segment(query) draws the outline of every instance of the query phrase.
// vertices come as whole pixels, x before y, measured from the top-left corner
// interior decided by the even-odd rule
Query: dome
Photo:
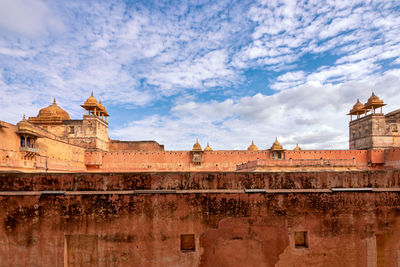
[[[98,106],[98,102],[94,96],[93,97],[93,92],[92,90],[91,95],[84,103],[84,106]]]
[[[271,145],[271,150],[284,150],[282,146],[279,142],[277,138],[276,139],[272,146]]]
[[[205,151],[212,151],[212,149],[209,145],[209,143],[207,143],[207,145],[204,150]],[[201,148],[200,147],[200,149],[201,149]]]
[[[105,116],[109,116],[104,105],[103,106],[100,100],[98,106],[104,114]]]
[[[385,105],[383,101],[384,100],[380,100],[372,91],[372,93],[371,97],[370,97],[365,105],[364,104],[365,109],[372,109],[381,107]]]
[[[30,121],[34,123],[53,122],[60,122],[63,120],[70,120],[70,116],[67,112],[57,105],[56,101],[54,98],[53,104],[47,107],[40,109],[40,110],[37,117],[30,117],[29,120]]]
[[[191,150],[196,151],[202,151],[201,145],[198,143],[198,139],[196,139],[196,143],[193,145],[193,149]]]
[[[298,145],[297,143],[296,146],[293,150],[296,151],[301,151],[302,150]]]
[[[255,145],[253,139],[252,142],[250,146],[248,147],[248,151],[258,151],[258,147]]]
[[[365,108],[363,104],[358,100],[360,99],[357,99],[357,101],[353,107],[350,111],[348,115],[359,115],[365,113]]]

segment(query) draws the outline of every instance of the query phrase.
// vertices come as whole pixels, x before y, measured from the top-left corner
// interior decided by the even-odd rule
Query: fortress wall
[[[389,149],[385,150],[384,154],[385,166],[387,167],[400,168],[400,150],[399,148],[395,148],[393,149]]]
[[[17,128],[15,125],[1,121],[1,124],[6,127],[0,127],[0,150],[16,151],[18,150],[16,149],[20,147],[20,137],[16,134]]]
[[[235,171],[238,164],[245,163],[259,159],[270,159],[270,150],[250,151],[244,150],[222,151],[205,151],[202,155],[203,160],[201,165],[196,165],[192,164],[192,151],[117,151],[104,153],[103,156],[101,171],[171,171]],[[285,151],[285,159],[344,159],[355,159],[358,168],[366,168],[369,159],[367,150],[303,150],[301,151]]]
[[[390,170],[360,171],[326,172],[209,172],[147,172],[125,173],[78,173],[74,174],[68,173],[0,173],[0,191],[10,191],[29,190],[33,191],[52,190],[64,190],[68,191],[87,190],[200,190],[225,189],[229,190],[260,189],[312,189],[369,187],[378,188],[400,188],[400,169]]]
[[[43,194],[39,196],[15,196],[0,194],[0,266],[158,266],[251,266],[399,266],[400,239],[400,201],[397,192],[288,193],[268,194],[225,193],[139,194],[127,195],[111,193],[81,195],[77,190],[156,187],[167,188],[178,183],[184,176],[189,177],[188,187],[202,186],[211,188],[223,185],[234,187],[246,181],[250,185],[261,186],[262,181],[267,181],[268,187],[293,187],[291,180],[304,187],[314,186],[325,187],[327,177],[334,185],[362,185],[368,182],[378,186],[399,187],[399,171],[376,171],[372,172],[328,173],[248,173],[244,174],[226,173],[193,173],[79,174],[0,174],[0,191],[60,188],[66,190],[74,190],[75,195]],[[181,235],[192,235],[194,242],[193,250],[181,251]],[[303,246],[296,246],[300,236],[306,235],[306,242]]]
[[[39,150],[40,155],[45,156],[52,158],[59,159],[67,161],[75,161],[80,162],[84,164],[84,156],[85,148],[80,147],[63,142],[47,138],[38,138],[37,143],[38,147],[40,147],[40,152]]]
[[[158,142],[152,141],[126,141],[112,140],[109,144],[109,150],[110,152],[123,151],[164,151],[164,146],[157,143]]]
[[[325,159],[351,159],[355,158],[357,165],[361,166],[365,166],[368,161],[368,150],[302,150],[300,151],[285,151],[285,159],[293,158],[291,159]]]

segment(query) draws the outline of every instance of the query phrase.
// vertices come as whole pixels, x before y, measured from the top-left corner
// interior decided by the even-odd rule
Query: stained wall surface
[[[395,170],[356,172],[250,173],[171,173],[119,173],[67,174],[36,174],[6,173],[0,174],[0,260],[0,266],[342,266],[399,266],[400,241],[400,199],[397,190],[400,186],[400,170]],[[191,250],[182,250],[181,235],[191,235],[195,243]],[[373,191],[334,192],[332,188],[349,188],[371,187]],[[249,193],[246,189],[268,189],[263,193]]]

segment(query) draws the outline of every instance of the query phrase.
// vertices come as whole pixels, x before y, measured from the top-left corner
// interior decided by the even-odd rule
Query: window
[[[295,248],[308,248],[307,232],[303,231],[304,232],[295,232]]]
[[[69,134],[73,134],[74,132],[74,126],[70,126],[69,129]]]
[[[282,159],[282,152],[278,151],[274,151],[272,155],[274,160],[278,159]]]
[[[20,145],[21,147],[25,147],[25,138],[26,137],[22,136],[20,138]]]
[[[195,251],[195,241],[194,234],[184,234],[182,235],[181,236],[181,251],[186,252]]]

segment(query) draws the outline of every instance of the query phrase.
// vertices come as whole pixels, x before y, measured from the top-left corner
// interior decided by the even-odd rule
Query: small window
[[[74,126],[70,126],[69,129],[69,133],[72,134],[74,133]]]
[[[295,232],[295,248],[308,248],[307,232]]]
[[[181,235],[181,251],[186,252],[196,251],[195,250],[195,241],[194,234],[185,234]]]

